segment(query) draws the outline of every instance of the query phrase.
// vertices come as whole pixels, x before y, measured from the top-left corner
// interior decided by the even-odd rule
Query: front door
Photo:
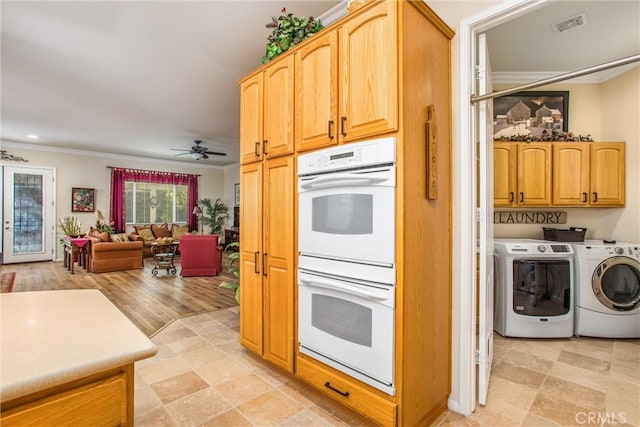
[[[54,188],[53,182],[54,170],[50,168],[3,166],[3,264],[54,260],[55,223]]]

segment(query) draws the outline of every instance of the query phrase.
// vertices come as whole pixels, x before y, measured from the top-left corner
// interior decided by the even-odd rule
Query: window
[[[125,208],[127,224],[168,223],[188,223],[188,185],[154,183],[125,181]]]

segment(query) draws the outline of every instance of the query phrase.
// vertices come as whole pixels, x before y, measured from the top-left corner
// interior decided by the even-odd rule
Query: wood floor
[[[0,265],[2,272],[16,271],[16,276],[13,292],[77,289],[98,289],[136,325],[149,337],[174,319],[236,306],[234,291],[219,287],[220,282],[233,280],[233,276],[225,272],[216,277],[180,277],[179,260],[176,264],[178,271],[176,275],[167,274],[162,269],[155,278],[150,272],[154,265],[153,259],[148,258],[144,260],[145,268],[111,273],[89,273],[76,265],[75,274],[71,275],[61,262],[43,262]]]

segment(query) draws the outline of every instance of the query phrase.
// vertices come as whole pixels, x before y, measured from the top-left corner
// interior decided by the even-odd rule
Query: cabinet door
[[[517,143],[518,150],[517,185],[518,189],[516,199],[519,206],[548,206],[551,201],[551,157],[552,153],[550,143]]]
[[[241,92],[240,97],[240,160],[242,164],[258,161],[262,160],[263,120],[263,100],[262,96],[263,76],[261,72],[240,83]]]
[[[612,207],[625,205],[625,147],[624,143],[590,143],[591,149],[590,185],[592,206],[607,206]]]
[[[340,44],[339,48],[340,64],[340,103],[338,128],[343,142],[347,142],[359,139],[363,137],[386,133],[397,129],[398,101],[398,57],[396,17],[398,4],[394,1],[386,1],[372,7],[361,15],[347,21],[339,30]]]
[[[513,206],[515,203],[516,179],[517,157],[517,150],[514,143],[506,143],[494,142],[493,154],[494,156],[494,204],[496,207],[505,206]]]
[[[267,158],[271,158],[293,153],[294,143],[294,62],[292,54],[268,66],[264,72],[264,128],[263,153]]]
[[[589,160],[590,154],[589,145],[584,143],[553,143],[553,172],[552,176],[553,184],[552,199],[554,205],[571,206],[587,206],[589,201]]]
[[[296,118],[295,129],[296,147],[299,152],[333,145],[338,143],[337,110],[338,86],[337,31],[331,31],[323,36],[316,36],[295,54],[295,83],[296,91],[295,110]]]
[[[294,340],[293,324],[294,290],[293,255],[294,249],[293,229],[294,219],[294,196],[296,189],[294,183],[294,158],[289,157],[270,160],[265,163],[264,180],[264,272],[264,358],[293,374]]]
[[[262,356],[263,344],[263,295],[261,263],[262,259],[262,173],[263,169],[262,162],[242,166],[240,181],[241,208],[240,217],[241,224],[240,231],[240,333],[241,345]]]

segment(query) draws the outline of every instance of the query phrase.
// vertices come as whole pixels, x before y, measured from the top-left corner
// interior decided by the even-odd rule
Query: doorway
[[[54,180],[55,170],[50,168],[11,166],[3,166],[3,228],[2,232],[3,252],[3,264],[53,260],[55,255],[55,193]]]

